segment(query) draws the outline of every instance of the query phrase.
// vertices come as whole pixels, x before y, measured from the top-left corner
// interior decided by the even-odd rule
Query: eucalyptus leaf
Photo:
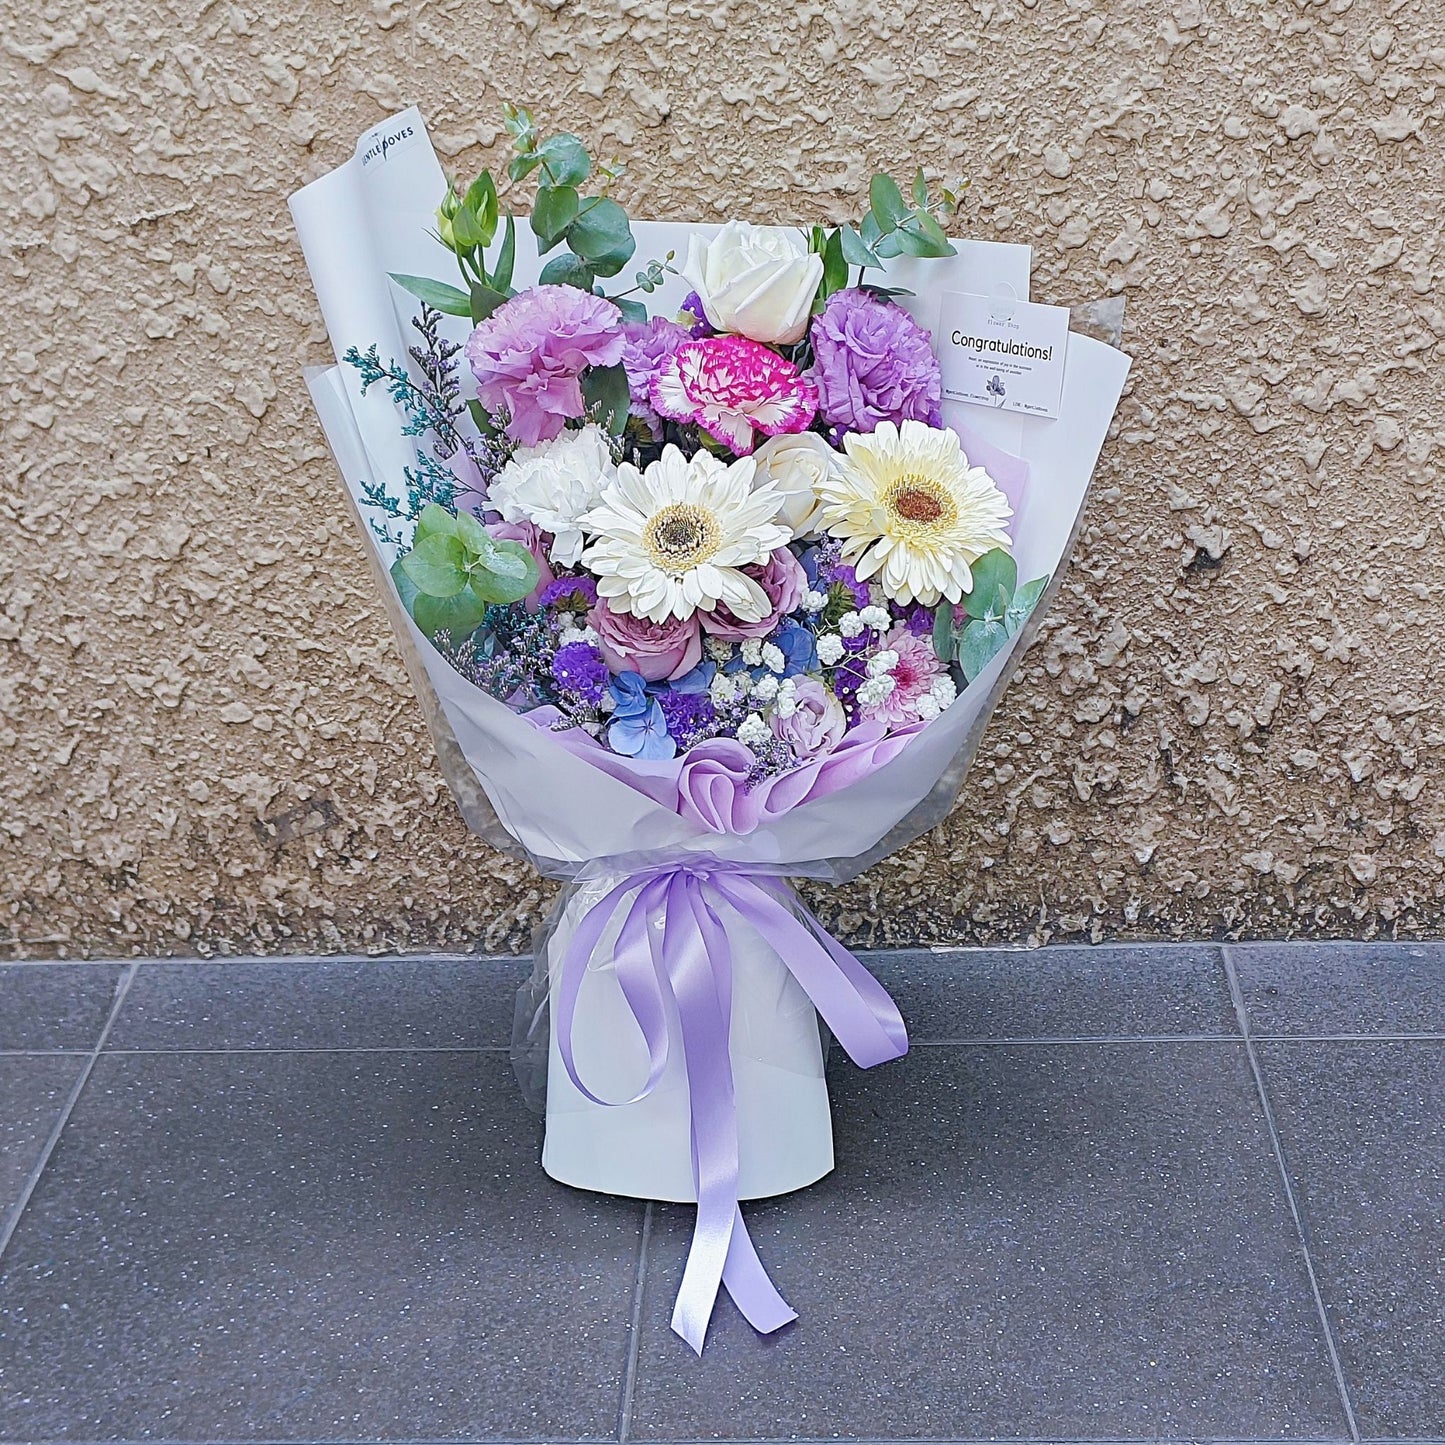
[[[1001,548],[995,548],[984,554],[971,564],[972,590],[964,600],[965,608],[971,618],[984,617],[995,600],[997,590],[1001,585],[1010,597],[1017,582],[1017,567],[1013,558]]]
[[[473,569],[468,579],[472,593],[483,603],[503,605],[521,600],[534,590],[540,579],[540,571],[536,561],[528,550],[518,542],[505,540],[496,542],[490,567]]]
[[[587,264],[578,257],[569,253],[555,257],[542,268],[539,277],[539,284],[570,285],[591,293],[595,280],[595,274]]]
[[[540,186],[530,218],[530,225],[539,242],[539,253],[544,254],[558,244],[578,214],[579,198],[577,192],[571,185]]]
[[[845,226],[840,229],[841,249],[845,260],[848,264],[864,267],[875,267],[879,265],[879,259],[860,235],[859,231],[850,226]]]
[[[592,170],[592,163],[585,146],[577,136],[565,132],[548,137],[536,151],[544,160],[553,184],[559,187],[576,187],[586,181]]]
[[[486,605],[469,590],[464,589],[452,597],[442,598],[418,594],[410,611],[419,629],[431,639],[442,630],[449,632],[454,642],[461,642],[480,625],[485,615]]]
[[[633,256],[636,246],[626,213],[615,201],[601,197],[585,204],[567,229],[566,238],[568,246],[587,263],[595,276],[609,276],[617,274]]]
[[[926,207],[928,202],[928,188],[926,178],[923,170],[920,166],[916,172],[912,185],[912,197],[915,207],[920,208]]]
[[[935,609],[932,635],[935,652],[940,661],[947,663],[952,659],[954,651],[954,628],[953,605],[944,599]]]
[[[957,660],[967,680],[971,683],[981,674],[991,660],[1007,644],[1008,634],[1002,622],[989,620],[971,620],[959,636]]]
[[[873,176],[869,189],[870,208],[883,230],[890,230],[896,227],[908,212],[908,208],[896,183],[885,174],[879,173]]]
[[[1026,583],[1015,592],[1004,616],[1004,624],[1010,635],[1016,634],[1037,605],[1050,579],[1046,576]]]
[[[433,597],[453,597],[467,585],[464,548],[459,538],[453,533],[436,532],[423,537],[404,558],[402,564],[407,574],[420,592]]]
[[[433,502],[427,504],[422,510],[417,519],[413,540],[413,547],[432,534],[453,535],[456,530],[456,517],[438,503]]]
[[[389,273],[390,279],[412,295],[434,309],[445,314],[469,318],[471,314],[470,304],[467,294],[456,287],[427,278],[401,273]]]
[[[625,321],[634,322],[645,324],[649,319],[647,309],[645,304],[634,299],[625,297],[610,297],[620,310]]]
[[[508,165],[508,176],[514,183],[523,180],[542,164],[543,157],[535,151],[516,156]]]
[[[476,517],[464,511],[459,511],[454,520],[455,532],[468,553],[480,556],[484,559],[489,558],[495,546],[495,541]]]
[[[415,599],[420,595],[415,585],[407,574],[403,565],[405,558],[397,558],[391,565],[389,572],[400,601],[408,614],[414,614]]]

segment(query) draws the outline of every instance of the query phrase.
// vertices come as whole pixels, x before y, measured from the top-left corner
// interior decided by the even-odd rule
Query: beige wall
[[[965,797],[946,826],[821,907],[857,941],[1439,931],[1445,911],[1445,664],[1437,659],[1445,565],[1442,527],[1445,9],[1437,0],[975,0],[971,3],[441,3],[407,0],[7,6],[4,40],[4,478],[0,515],[0,955],[521,946],[551,886],[466,836],[439,777],[298,375],[327,350],[284,203],[290,189],[344,159],[361,129],[413,99],[430,118],[442,156],[464,172],[503,157],[496,118],[509,97],[631,163],[625,198],[641,213],[789,220],[844,216],[874,165],[969,173],[968,231],[1034,245],[1036,295],[1066,303],[1122,289],[1135,368],[1058,612],[996,719]]]

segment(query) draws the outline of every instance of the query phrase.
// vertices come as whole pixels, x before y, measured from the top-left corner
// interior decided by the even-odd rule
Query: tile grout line
[[[1232,1001],[1287,1205],[1296,1231],[1350,1437],[1358,1445],[1362,1438],[1356,1418],[1350,1391],[1314,1263],[1307,1225],[1298,1200],[1252,1033],[1248,1010],[1229,945],[1222,945],[1220,950]]]
[[[628,1345],[624,1368],[623,1387],[619,1404],[617,1437],[620,1445],[624,1445],[630,1437],[637,1368],[640,1350],[641,1316],[651,1230],[655,1205],[650,1199],[645,1206],[639,1248],[636,1260],[628,1329]]]
[[[88,1054],[36,1161],[28,1175],[11,1209],[8,1221],[0,1231],[0,1261],[2,1261],[43,1174],[49,1163],[123,1006],[136,972],[136,964],[130,963],[119,976],[110,1009],[92,1050]]]

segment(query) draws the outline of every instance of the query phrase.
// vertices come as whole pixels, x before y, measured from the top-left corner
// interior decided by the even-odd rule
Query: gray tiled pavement
[[[1011,1440],[1430,1440],[1445,1436],[1445,945],[1290,944],[891,953],[864,956],[910,1018],[917,1047],[907,1059],[864,1074],[834,1058],[838,1170],[811,1191],[748,1208],[757,1247],[802,1319],[771,1339],[756,1338],[724,1299],[700,1362],[666,1328],[690,1226],[689,1210],[589,1196],[551,1183],[536,1164],[541,1129],[512,1086],[505,1044],[523,962],[445,958],[0,966],[0,1442],[58,1441]]]

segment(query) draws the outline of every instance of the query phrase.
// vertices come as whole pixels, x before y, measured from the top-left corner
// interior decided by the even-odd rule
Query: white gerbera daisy
[[[843,541],[843,559],[852,562],[860,582],[876,575],[886,595],[901,603],[937,604],[943,598],[956,603],[972,590],[971,564],[991,549],[1012,547],[1004,524],[1013,515],[1006,499],[984,468],[971,466],[955,433],[909,420],[900,427],[885,420],[870,434],[848,434],[836,466],[819,481],[824,530]]]
[[[749,456],[728,465],[704,450],[688,459],[671,444],[644,472],[624,461],[594,507],[578,523],[593,539],[581,559],[598,577],[598,592],[617,610],[660,622],[725,605],[740,622],[757,621],[768,614],[771,603],[759,584],[738,569],[762,561],[790,540],[791,530],[777,521],[784,498],[770,483],[754,487],[754,463]]]
[[[615,468],[606,438],[599,426],[589,425],[577,431],[565,431],[551,441],[536,446],[519,448],[488,486],[489,500],[507,522],[531,522],[554,539],[548,554],[553,562],[566,566],[575,565],[586,541],[577,519],[597,502],[606,485],[615,478]]]

